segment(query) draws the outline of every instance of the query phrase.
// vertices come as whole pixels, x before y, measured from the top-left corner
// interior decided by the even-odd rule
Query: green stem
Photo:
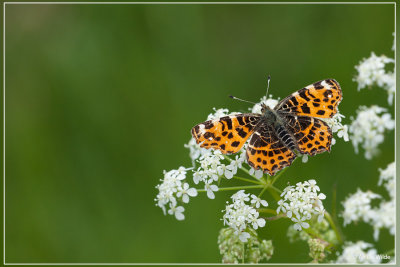
[[[218,191],[225,191],[236,190],[249,189],[262,188],[265,186],[263,185],[251,185],[249,186],[243,186],[227,187],[219,188]],[[205,192],[208,190],[202,189],[197,189],[197,192]]]
[[[258,196],[258,198],[262,198],[261,197],[267,188],[269,186],[265,186],[262,190]]]
[[[280,195],[278,194],[277,193],[271,186],[270,184],[267,188],[267,189],[275,200],[278,201],[280,200]]]
[[[261,185],[262,183],[258,181],[251,180],[246,178],[235,176],[232,178],[244,181],[251,183],[253,183]]]
[[[243,250],[242,254],[243,252],[242,257],[243,255],[242,259],[242,262],[244,265],[245,261],[245,243],[243,243]]]
[[[271,184],[268,186],[272,189],[273,189],[280,194],[282,193],[282,190],[281,190],[277,188]]]
[[[334,222],[330,214],[326,211],[325,212],[325,217],[328,221],[334,231],[339,242],[341,245],[343,242],[343,240],[341,235],[336,224]]]
[[[261,213],[267,213],[271,214],[276,215],[276,210],[271,209],[267,208],[260,208],[256,210]]]

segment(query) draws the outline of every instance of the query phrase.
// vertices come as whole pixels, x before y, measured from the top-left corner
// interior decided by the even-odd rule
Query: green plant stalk
[[[258,196],[258,198],[262,198],[261,197],[267,188],[268,186],[267,184],[262,190]]]
[[[325,212],[325,217],[328,221],[334,231],[339,242],[341,244],[343,243],[343,239],[336,224],[334,222],[330,214],[326,211]]]
[[[243,186],[227,187],[219,188],[218,191],[225,191],[236,190],[251,189],[262,188],[265,186],[263,185],[251,185],[249,186]],[[206,192],[206,190],[204,189],[197,189],[197,192]]]
[[[262,185],[262,183],[258,181],[251,180],[246,178],[235,176],[232,177],[232,178],[244,181],[251,183],[253,183],[257,184]]]
[[[270,186],[268,186],[267,189],[272,196],[276,201],[279,201],[280,199],[280,195]]]
[[[270,214],[277,215],[276,210],[271,209],[267,208],[260,208],[256,210],[261,213],[266,213]]]

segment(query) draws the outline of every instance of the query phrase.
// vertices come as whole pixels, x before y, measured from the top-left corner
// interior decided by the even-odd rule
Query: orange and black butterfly
[[[337,108],[342,98],[342,91],[337,81],[333,79],[326,79],[308,86],[290,95],[278,103],[274,110],[262,103],[262,114],[250,113],[226,116],[201,123],[193,127],[191,132],[197,143],[202,147],[220,150],[224,154],[238,153],[249,137],[250,140],[246,150],[246,154],[249,165],[256,169],[260,169],[272,176],[278,171],[290,165],[296,157],[296,152],[312,156],[326,151],[330,151],[332,138],[332,132],[329,126],[321,118],[330,118],[337,113]]]

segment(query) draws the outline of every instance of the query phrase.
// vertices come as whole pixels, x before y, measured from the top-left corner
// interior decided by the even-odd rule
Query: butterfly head
[[[261,103],[261,112],[263,115],[266,111],[271,110],[265,103]]]

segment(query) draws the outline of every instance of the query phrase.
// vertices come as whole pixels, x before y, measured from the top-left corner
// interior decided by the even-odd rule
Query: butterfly
[[[337,112],[337,108],[342,99],[342,91],[338,82],[333,79],[327,79],[312,84],[297,91],[282,100],[272,109],[263,103],[261,113],[249,113],[226,116],[212,120],[208,120],[193,127],[191,131],[192,136],[201,147],[220,150],[224,154],[230,154],[237,153],[250,137],[246,150],[247,163],[255,169],[260,169],[272,176],[278,171],[290,165],[299,153],[313,156],[331,149],[332,135],[331,129],[323,119],[333,117]]]

